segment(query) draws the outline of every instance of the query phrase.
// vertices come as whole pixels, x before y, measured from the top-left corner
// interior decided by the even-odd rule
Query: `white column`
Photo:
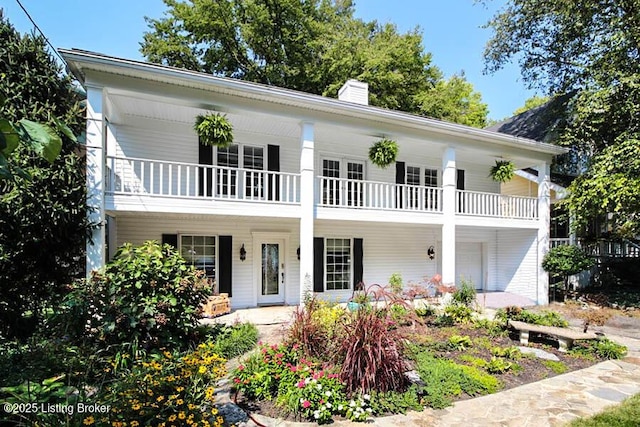
[[[538,214],[539,218],[537,242],[538,258],[537,299],[537,304],[547,305],[549,301],[549,280],[548,273],[542,269],[542,260],[549,249],[550,241],[550,165],[547,163],[542,163],[537,167],[538,173]]]
[[[91,231],[91,235],[86,242],[86,273],[88,278],[93,270],[101,268],[105,262],[105,225],[104,202],[104,175],[105,149],[103,133],[104,129],[103,122],[103,96],[101,88],[86,86],[87,97],[86,152],[86,175],[88,216],[89,222],[99,225]]]
[[[455,150],[451,147],[447,147],[443,153],[442,162],[443,177],[442,181],[443,191],[443,214],[442,241],[442,252],[441,256],[442,262],[442,280],[443,284],[454,284],[456,280],[455,264],[456,246],[455,213],[456,195],[456,161]]]
[[[309,122],[302,122],[301,125],[300,184],[300,202],[301,206],[300,229],[300,304],[304,301],[306,295],[310,295],[313,291],[314,255],[313,257],[314,243],[314,212],[315,208],[314,179],[314,124]]]

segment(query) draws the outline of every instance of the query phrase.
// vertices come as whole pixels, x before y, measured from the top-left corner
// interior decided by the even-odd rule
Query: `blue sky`
[[[489,2],[488,8],[469,0],[356,0],[356,15],[364,19],[395,23],[402,32],[418,27],[422,29],[425,49],[433,54],[432,60],[447,76],[464,71],[467,78],[482,95],[483,101],[489,105],[491,119],[500,119],[508,116],[535,92],[527,90],[521,78],[518,67],[514,65],[493,75],[483,75],[482,51],[492,32],[481,28],[499,7],[504,4],[504,0],[494,0]],[[144,17],[160,18],[164,9],[163,0],[112,0],[101,2],[81,0],[21,0],[23,5],[56,48],[79,48],[131,59],[141,59],[138,46],[147,28]],[[13,25],[21,32],[31,31],[33,27],[15,0],[0,0],[0,7]]]

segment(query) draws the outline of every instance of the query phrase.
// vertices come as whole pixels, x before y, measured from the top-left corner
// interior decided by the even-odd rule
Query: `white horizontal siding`
[[[367,286],[372,284],[387,285],[390,276],[394,273],[400,273],[405,286],[411,283],[418,283],[430,278],[437,273],[437,261],[428,259],[427,252],[429,246],[435,245],[440,233],[439,228],[424,226],[402,226],[379,223],[352,223],[324,221],[316,224],[314,233],[316,237],[357,238],[363,238],[363,281]],[[346,300],[352,296],[352,290],[348,291],[333,291],[325,292],[323,296],[332,299]]]
[[[516,175],[513,179],[507,182],[500,185],[502,194],[519,196],[532,197],[537,197],[537,184],[531,181]]]
[[[257,221],[245,220],[238,218],[221,217],[178,219],[164,218],[157,216],[142,216],[138,217],[117,217],[117,245],[127,242],[138,245],[148,240],[161,241],[162,234],[218,235],[229,235],[233,236],[232,277],[232,285],[233,295],[231,299],[232,309],[253,306],[258,285],[253,283],[253,264],[254,260],[252,232],[267,232],[274,231],[289,235],[289,243],[285,260],[287,278],[285,292],[285,303],[290,304],[299,304],[299,262],[297,258],[296,251],[299,245],[299,224],[298,220],[264,219]],[[240,261],[239,256],[240,249],[243,243],[247,252],[245,261]]]
[[[500,193],[500,184],[497,182],[492,180],[489,175],[491,165],[485,164],[477,164],[457,161],[456,164],[457,169],[461,169],[465,171],[465,190],[470,191],[475,191],[493,193]]]
[[[506,291],[527,297],[535,301],[537,300],[537,275],[538,271],[537,248],[536,242],[537,234],[535,230],[499,230],[496,251],[498,282],[500,286],[498,290]]]

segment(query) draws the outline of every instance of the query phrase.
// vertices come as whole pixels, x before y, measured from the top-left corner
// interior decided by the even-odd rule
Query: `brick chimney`
[[[363,105],[368,105],[368,84],[366,83],[351,79],[342,86],[338,92],[338,99],[341,100]]]

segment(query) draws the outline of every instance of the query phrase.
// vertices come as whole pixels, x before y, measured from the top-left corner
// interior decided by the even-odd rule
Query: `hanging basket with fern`
[[[228,148],[233,142],[233,128],[226,116],[218,113],[213,113],[205,115],[197,115],[194,129],[197,133],[203,145],[214,146],[221,148]]]
[[[386,138],[383,138],[372,145],[369,150],[369,160],[375,165],[381,168],[385,168],[395,162],[398,154],[398,147],[397,142]]]
[[[514,164],[510,161],[502,160],[496,160],[496,165],[492,166],[490,171],[490,175],[493,180],[498,182],[503,183],[510,181],[513,177],[515,173],[515,168]]]

